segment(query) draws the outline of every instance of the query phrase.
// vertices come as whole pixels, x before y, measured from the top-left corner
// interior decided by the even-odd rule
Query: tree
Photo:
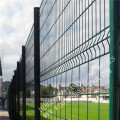
[[[75,93],[77,90],[77,86],[75,84],[71,83],[68,88],[69,90],[70,91]]]
[[[54,88],[53,88],[51,84],[50,83],[47,87],[45,86],[41,88],[40,93],[42,97],[53,97],[49,95],[53,95]]]

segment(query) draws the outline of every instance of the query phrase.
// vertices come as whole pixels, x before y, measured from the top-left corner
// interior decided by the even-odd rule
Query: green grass
[[[20,116],[23,116],[23,104],[20,104]]]
[[[72,117],[72,120],[78,120],[78,117],[81,120],[87,120],[87,113],[88,113],[88,120],[109,120],[109,104],[101,103],[100,104],[96,103],[88,103],[88,106],[87,105],[87,103],[79,103],[79,115],[78,112],[78,103],[68,103],[67,102],[66,107],[65,109],[65,105],[64,103],[62,108],[62,105],[60,109],[60,103],[57,103],[57,110],[55,109],[56,103],[51,103],[51,106],[47,107],[43,107],[45,108],[45,111],[43,112],[41,112],[41,118],[42,116],[41,120],[60,120],[60,116],[61,116],[61,120],[66,118],[65,117],[65,115],[67,120],[71,120]],[[34,103],[27,103],[26,108],[27,120],[34,120]],[[53,111],[52,112],[52,114],[48,114],[49,110]],[[44,116],[47,116],[47,118],[44,118]],[[40,104],[43,105],[47,105],[45,104]],[[87,106],[88,107],[88,111],[87,110]]]
[[[35,114],[34,113],[34,103],[27,103],[26,106],[26,120],[34,120],[35,115],[34,117]]]

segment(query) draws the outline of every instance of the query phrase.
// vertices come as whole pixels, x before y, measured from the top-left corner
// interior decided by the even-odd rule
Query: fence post
[[[16,71],[15,69],[13,78],[14,88],[14,119],[17,119],[16,114]],[[12,92],[12,94],[13,94],[13,93]]]
[[[25,83],[26,85],[25,80],[25,46],[22,46],[22,63],[23,61],[22,66],[22,70],[23,74],[22,72],[23,78],[23,91],[22,89],[23,95],[23,120],[26,120],[26,87]]]
[[[120,98],[120,42],[119,23],[120,25],[119,18],[120,14],[119,10],[120,4],[120,0],[110,0],[110,69],[112,72],[110,74],[110,99],[109,120],[119,120],[120,104],[119,106]]]
[[[12,103],[12,81],[11,79],[10,90],[10,103]],[[8,105],[10,106],[10,117],[12,120],[12,105]]]
[[[17,114],[18,118],[17,116],[18,120],[20,120],[20,95],[19,91],[20,93],[19,88],[19,62],[17,62],[17,80],[16,78],[17,82],[17,96],[18,94],[17,99],[17,108],[18,114],[17,112],[18,116]]]
[[[18,97],[17,90],[17,70],[14,71],[15,79],[15,92],[14,90],[15,94],[15,108],[16,106],[15,111],[15,118],[16,120],[18,116],[17,115],[17,103],[18,105],[17,100],[17,95]]]
[[[40,50],[39,35],[39,9],[40,8],[36,7],[34,9],[34,79],[35,83],[34,81],[35,91],[35,120],[39,120],[40,118],[40,113],[39,109],[40,105]]]
[[[11,104],[12,102],[11,109],[11,119],[13,119],[13,100],[12,99],[13,97],[12,92],[13,94],[12,83],[11,81]],[[12,80],[13,82],[13,79]]]

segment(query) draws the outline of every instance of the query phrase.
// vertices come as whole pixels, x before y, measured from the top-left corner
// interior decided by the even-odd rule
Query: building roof
[[[2,76],[2,70],[1,59],[0,60],[0,76]]]

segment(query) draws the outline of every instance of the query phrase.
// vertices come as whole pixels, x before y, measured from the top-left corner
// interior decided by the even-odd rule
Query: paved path
[[[8,110],[7,112],[7,110],[3,110],[0,106],[0,120],[9,120]]]

